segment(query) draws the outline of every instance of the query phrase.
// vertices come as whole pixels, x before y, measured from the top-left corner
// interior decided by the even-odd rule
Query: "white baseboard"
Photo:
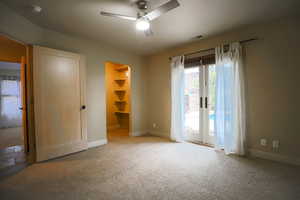
[[[148,131],[149,134],[155,136],[166,138],[170,139],[170,134],[166,132],[162,132],[156,131],[150,130],[152,131]]]
[[[138,131],[136,132],[131,132],[131,136],[136,137],[145,135],[149,132],[147,131]]]
[[[264,159],[276,161],[280,162],[295,165],[299,165],[300,167],[300,160],[299,158],[287,156],[279,154],[269,152],[259,151],[261,150],[250,149],[249,152],[250,152],[250,156],[256,157]]]
[[[88,142],[88,148],[92,148],[100,146],[107,144],[107,139],[101,139],[103,140],[91,141],[93,142]]]

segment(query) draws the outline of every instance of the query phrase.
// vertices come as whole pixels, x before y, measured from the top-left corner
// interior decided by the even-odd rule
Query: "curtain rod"
[[[207,49],[199,50],[197,51],[185,54],[183,55],[186,56],[187,56],[200,53],[202,52],[211,51],[215,49],[216,48],[211,48]],[[247,43],[253,41],[258,40],[257,36],[256,38],[251,38],[246,40],[242,40],[238,42],[242,44],[244,43]],[[174,56],[173,57],[169,57],[169,60],[171,60]],[[224,44],[227,45],[229,44]]]

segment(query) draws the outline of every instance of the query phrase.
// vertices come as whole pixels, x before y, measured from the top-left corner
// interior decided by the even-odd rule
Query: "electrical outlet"
[[[272,146],[274,150],[278,150],[279,148],[279,140],[273,140],[272,142]]]
[[[267,146],[267,140],[265,139],[261,139],[260,142],[261,146]]]
[[[153,128],[157,128],[157,124],[155,123],[153,123]]]

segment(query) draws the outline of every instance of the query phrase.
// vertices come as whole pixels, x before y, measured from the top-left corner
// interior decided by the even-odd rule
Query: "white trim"
[[[107,144],[107,139],[101,139],[103,140],[91,141],[93,142],[88,142],[88,148],[92,148],[100,146]]]
[[[87,105],[86,96],[86,57],[82,55],[80,55],[79,65],[79,69],[80,87],[80,108],[81,106],[85,106]],[[87,141],[87,109],[82,109],[80,110],[81,126],[82,136],[85,141]]]
[[[149,134],[154,136],[163,137],[161,138],[166,138],[170,139],[170,133],[168,132],[164,132],[156,131],[150,130],[152,131],[148,131]]]
[[[250,152],[250,156],[255,157],[256,157],[269,160],[276,161],[284,163],[286,163],[294,165],[299,165],[300,167],[300,160],[299,158],[287,156],[279,154],[269,152],[259,151],[261,150],[250,149],[249,152]]]

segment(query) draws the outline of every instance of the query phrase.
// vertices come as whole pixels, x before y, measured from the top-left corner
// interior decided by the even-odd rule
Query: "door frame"
[[[34,163],[36,155],[35,144],[34,124],[33,91],[32,72],[33,54],[33,50],[32,45],[29,45],[21,41],[17,40],[10,36],[0,32],[0,36],[4,37],[11,41],[20,45],[24,46],[27,54],[22,57],[18,63],[23,63],[23,73],[21,73],[21,78],[23,81],[22,88],[24,92],[22,95],[22,108],[23,106],[22,115],[23,136],[24,138],[24,152],[26,155],[26,163]],[[7,59],[2,61],[11,62],[16,62],[16,60]]]

